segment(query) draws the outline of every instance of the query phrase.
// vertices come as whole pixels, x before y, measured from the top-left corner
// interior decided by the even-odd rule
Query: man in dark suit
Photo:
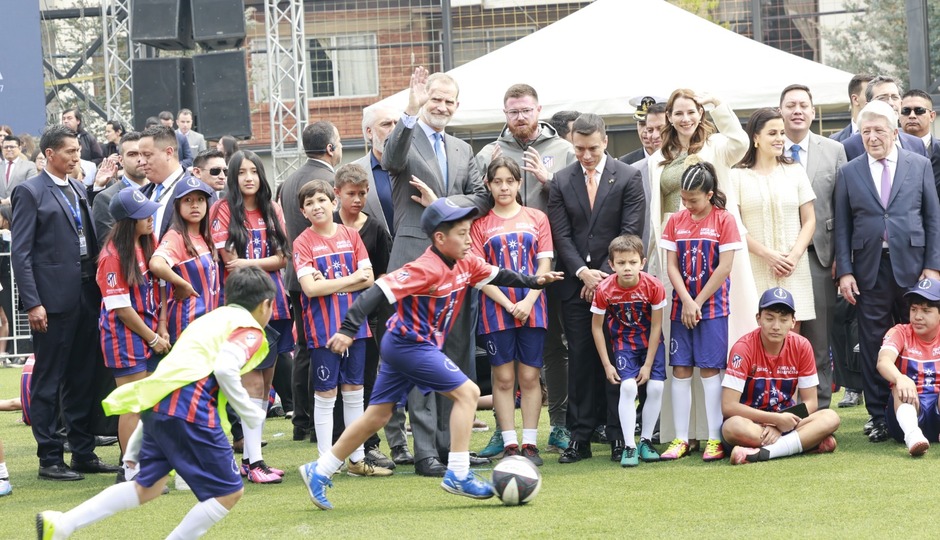
[[[784,154],[804,167],[816,195],[814,206],[817,225],[807,252],[812,279],[815,319],[802,322],[801,334],[808,339],[813,347],[818,378],[817,395],[817,405],[819,409],[829,408],[832,394],[832,370],[830,358],[830,324],[836,300],[835,286],[831,273],[833,254],[831,237],[832,229],[832,197],[838,169],[847,162],[842,144],[810,132],[815,115],[815,110],[810,89],[804,85],[794,84],[787,87],[781,92],[780,109],[785,128]]]
[[[900,112],[901,116],[901,127],[904,132],[921,139],[932,165],[935,181],[940,191],[940,140],[932,135],[931,128],[936,116],[930,95],[921,90],[913,89],[905,93],[902,99]]]
[[[10,195],[15,187],[27,179],[37,175],[37,169],[34,163],[21,154],[21,140],[17,137],[11,135],[1,139],[3,162],[0,170],[0,202],[9,204],[10,200]]]
[[[82,472],[96,473],[117,472],[121,468],[103,463],[94,453],[95,439],[89,428],[93,412],[95,360],[99,349],[97,321],[101,298],[95,279],[97,257],[99,249],[83,185],[67,175],[80,160],[80,147],[76,133],[62,124],[48,127],[40,140],[40,149],[48,160],[44,172],[25,181],[13,190],[12,264],[18,287],[22,308],[27,311],[34,344],[35,358],[31,384],[31,410],[33,434],[38,446],[40,479],[67,481],[83,479]],[[63,442],[55,435],[60,412],[72,453],[71,467],[65,466]]]
[[[293,242],[310,224],[301,212],[297,196],[302,186],[313,180],[322,180],[333,186],[335,168],[342,160],[342,146],[337,128],[330,121],[321,120],[306,126],[302,133],[302,141],[307,160],[304,164],[288,177],[278,189],[277,197],[282,207],[288,235]],[[292,385],[294,412],[293,419],[293,440],[298,441],[307,439],[311,435],[312,419],[310,376],[310,356],[305,337],[300,299],[302,291],[292,264],[288,264],[285,270],[285,282],[290,298],[297,340],[292,373]]]
[[[461,207],[476,207],[483,213],[489,209],[488,195],[470,144],[443,132],[458,107],[458,84],[449,76],[442,73],[429,74],[425,68],[417,67],[411,77],[408,106],[386,141],[381,163],[391,176],[395,234],[388,268],[390,272],[419,257],[430,245],[430,240],[419,224],[425,207],[440,197],[446,197]],[[410,393],[408,401],[413,434],[417,474],[443,477],[447,469],[439,460],[450,447],[449,421],[451,401],[436,394],[425,396],[417,389]],[[472,302],[468,301],[456,317],[453,328],[444,344],[444,353],[467,374],[471,375],[475,331]]]
[[[869,103],[875,100],[882,101],[890,105],[896,116],[900,117],[900,112],[902,97],[899,83],[894,79],[890,77],[879,75],[872,79],[866,88],[866,98]],[[923,143],[916,137],[900,131],[897,135],[897,142],[901,148],[926,157],[927,154]],[[850,161],[866,153],[861,134],[857,133],[842,141],[846,153],[846,157]]]
[[[856,121],[858,114],[867,103],[865,92],[869,83],[874,77],[868,74],[856,74],[850,81],[848,88],[848,93],[850,101],[850,109],[851,119],[849,124],[844,128],[838,132],[832,134],[828,137],[838,142],[842,142],[858,132]]]
[[[130,187],[137,189],[144,187],[147,183],[147,178],[138,167],[139,150],[138,146],[141,134],[135,131],[129,131],[122,136],[119,143],[119,154],[124,173],[123,178],[97,193],[91,205],[94,224],[99,246],[103,246],[108,235],[114,224],[114,220],[110,212],[110,202],[114,195],[123,189]]]
[[[889,391],[887,383],[876,371],[877,354],[884,334],[893,324],[907,321],[904,293],[921,278],[940,278],[940,206],[929,160],[895,146],[898,119],[892,107],[880,100],[869,102],[859,115],[859,127],[867,153],[851,161],[839,170],[835,192],[835,221],[834,238],[837,273],[840,291],[847,301],[856,304],[866,407],[873,418],[869,441],[878,442],[888,439],[884,413]]]
[[[642,160],[647,159],[661,146],[662,140],[660,135],[662,128],[666,125],[665,108],[665,103],[657,103],[656,98],[647,96],[634,102],[637,98],[632,99],[630,104],[637,107],[634,117],[636,121],[638,135],[641,141],[641,148],[620,157],[619,160],[629,165],[633,165]]]
[[[555,269],[564,272],[565,278],[557,287],[564,306],[564,325],[569,344],[569,379],[568,426],[571,433],[571,444],[561,457],[559,463],[572,463],[591,456],[590,437],[595,425],[606,423],[613,454],[622,452],[624,435],[621,431],[617,407],[619,400],[619,388],[607,383],[592,337],[590,307],[596,287],[611,271],[608,261],[608,246],[612,239],[625,233],[642,237],[644,226],[643,218],[646,204],[640,171],[613,158],[606,153],[607,143],[606,127],[599,115],[583,114],[573,123],[573,143],[578,162],[558,172],[551,187],[548,210],[558,262]]]
[[[154,125],[147,128],[142,132],[138,144],[139,155],[138,160],[138,168],[151,183],[140,190],[150,199],[160,205],[155,216],[154,233],[159,240],[167,230],[175,212],[172,193],[176,184],[190,176],[181,165],[177,155],[178,145],[176,134],[172,128],[160,125]]]

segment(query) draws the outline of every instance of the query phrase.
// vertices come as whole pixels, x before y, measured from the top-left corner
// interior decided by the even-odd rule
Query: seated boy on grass
[[[817,391],[818,379],[812,347],[807,339],[793,332],[795,310],[793,297],[789,291],[778,287],[766,290],[760,298],[757,318],[758,328],[741,337],[731,349],[726,373],[723,380],[722,409],[725,420],[722,426],[723,443],[727,449],[731,447],[731,463],[735,465],[761,461],[803,453],[804,449],[816,453],[833,452],[838,444],[833,435],[840,425],[840,417],[830,409],[818,410]],[[797,409],[797,395],[802,403]]]

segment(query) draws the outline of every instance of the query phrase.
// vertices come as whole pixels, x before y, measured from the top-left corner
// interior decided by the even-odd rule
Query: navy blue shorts
[[[270,348],[268,354],[265,358],[255,369],[260,370],[274,367],[279,354],[289,353],[293,351],[295,344],[293,332],[293,321],[290,319],[282,319],[269,321],[270,327],[279,333],[279,337],[275,343],[269,343]]]
[[[148,489],[174,469],[182,476],[200,502],[234,493],[242,489],[243,485],[231,446],[221,427],[212,428],[187,422],[183,419],[155,412],[143,413],[144,435],[139,456],[139,473],[134,481]]]
[[[920,404],[918,411],[918,425],[921,429],[925,437],[931,442],[937,441],[940,436],[940,412],[937,407],[938,403],[938,394],[922,394],[918,396]],[[900,442],[904,442],[904,434],[898,422],[894,405],[894,397],[892,393],[889,397],[885,412],[885,419],[889,434],[896,440]]]
[[[647,353],[648,349],[640,349],[636,350],[628,349],[613,353],[613,364],[622,380],[634,378],[639,374],[641,368],[646,361]],[[665,364],[665,349],[664,344],[660,340],[654,359],[650,374],[650,380],[665,381],[666,377]]]
[[[381,362],[369,404],[392,403],[403,403],[409,391],[415,386],[426,395],[432,391],[443,393],[453,391],[469,380],[456,364],[434,345],[426,342],[417,342],[403,338],[391,332],[387,332],[383,337],[380,350]]]
[[[133,366],[122,368],[109,368],[114,377],[119,378],[143,372],[153,373],[163,356],[155,353],[152,353],[150,357],[144,362],[138,362]]]
[[[670,366],[696,367],[710,369],[725,369],[727,365],[728,343],[728,317],[722,317],[711,319],[703,319],[692,329],[688,329],[679,321],[671,320]]]
[[[355,339],[345,355],[341,356],[336,354],[324,347],[310,349],[310,380],[315,391],[327,391],[337,388],[340,384],[353,385],[364,385],[364,379],[366,340],[371,338]]]
[[[525,365],[541,369],[543,365],[543,351],[546,333],[546,328],[518,327],[482,335],[489,361],[492,366],[499,366],[516,360]]]

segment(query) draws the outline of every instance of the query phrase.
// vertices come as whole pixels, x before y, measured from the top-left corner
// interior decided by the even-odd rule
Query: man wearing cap
[[[31,402],[32,430],[38,446],[39,474],[40,479],[67,481],[83,479],[82,472],[96,473],[117,472],[120,468],[105,464],[94,453],[95,440],[90,428],[94,403],[94,381],[96,357],[100,351],[97,322],[101,298],[95,279],[99,248],[83,185],[68,176],[80,159],[80,145],[76,133],[62,124],[47,127],[40,141],[40,149],[48,162],[43,173],[27,180],[14,189],[12,195],[13,218],[11,260],[19,291],[20,303],[27,312],[35,350],[35,362],[31,383]],[[63,443],[55,433],[60,416],[67,431],[67,436],[72,452],[71,467],[65,465]]]
[[[888,436],[884,418],[889,391],[887,383],[876,370],[877,354],[883,336],[892,325],[907,320],[907,307],[903,301],[903,293],[925,277],[940,278],[940,205],[929,159],[896,147],[897,115],[891,106],[879,100],[869,102],[859,115],[859,125],[866,153],[840,168],[835,187],[834,238],[836,269],[841,294],[849,303],[856,304],[865,404],[872,420],[869,438],[871,442],[883,442]]]
[[[905,294],[910,306],[909,313],[910,323],[895,325],[885,336],[878,357],[877,369],[892,387],[885,414],[889,433],[895,440],[905,443],[911,456],[916,457],[923,455],[930,447],[929,441],[936,441],[940,435],[940,412],[937,407],[940,388],[937,371],[940,366],[940,280],[927,278],[920,281]]]
[[[666,125],[665,110],[665,105],[661,100],[654,97],[646,96],[633,98],[628,102],[637,109],[633,116],[636,122],[637,132],[641,142],[640,148],[619,158],[624,163],[633,165],[644,159],[648,159],[661,145],[660,131]]]
[[[722,426],[723,445],[731,449],[731,464],[737,465],[783,457],[806,452],[823,453],[833,452],[838,444],[833,435],[840,425],[840,417],[831,409],[818,409],[816,387],[818,383],[813,348],[807,339],[791,331],[795,324],[795,305],[791,292],[778,287],[766,290],[760,298],[757,316],[758,328],[742,336],[731,348],[727,370],[722,385],[722,412],[726,419]]]

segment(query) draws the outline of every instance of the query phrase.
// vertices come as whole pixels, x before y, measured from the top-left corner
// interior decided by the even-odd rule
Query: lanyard
[[[126,177],[122,177],[121,181],[127,189],[128,188],[133,187],[131,183]]]
[[[67,196],[62,192],[62,196],[69,208],[71,212],[80,236],[81,236],[83,232],[81,212],[77,210],[72,204]],[[74,192],[74,187],[73,189],[70,183],[67,187],[75,193],[76,199],[76,205],[79,205],[80,198],[78,194]]]

